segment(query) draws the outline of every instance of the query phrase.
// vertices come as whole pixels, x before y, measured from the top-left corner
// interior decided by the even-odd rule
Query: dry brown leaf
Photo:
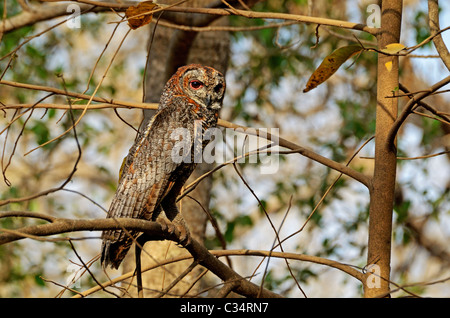
[[[128,24],[133,30],[143,26],[150,23],[154,14],[145,14],[152,11],[157,5],[150,1],[140,2],[137,6],[131,6],[126,10],[125,14],[128,20]]]
[[[338,70],[341,65],[353,55],[358,53],[363,50],[363,47],[356,45],[352,45],[343,47],[337,49],[327,56],[320,65],[313,73],[308,81],[306,87],[303,91],[304,93],[316,87],[325,81]]]

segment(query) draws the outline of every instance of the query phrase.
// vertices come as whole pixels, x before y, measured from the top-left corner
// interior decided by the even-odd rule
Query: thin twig
[[[160,298],[164,296],[166,294],[174,287],[187,275],[198,265],[198,261],[194,260],[179,276],[168,286],[156,296],[156,298]]]
[[[402,125],[413,109],[414,106],[420,102],[420,101],[439,89],[444,86],[450,83],[450,75],[435,84],[430,87],[430,89],[416,95],[412,96],[408,103],[405,105],[403,110],[392,125],[386,140],[387,142],[387,146],[394,146],[394,141],[398,131]]]
[[[108,293],[117,297],[119,297],[119,296],[110,291],[106,290],[103,285],[99,282],[90,270],[89,268],[82,259],[76,250],[71,240],[69,240],[69,242],[73,251],[79,260],[82,264],[83,268],[87,269],[86,270],[95,282],[96,284],[102,288],[102,290]]]
[[[319,201],[315,206],[304,223],[300,229],[283,239],[282,242],[294,236],[303,231],[303,230],[314,214],[318,209],[325,199],[326,197],[330,192],[342,176],[342,173],[340,173],[333,182],[327,189]],[[372,137],[365,141],[357,150],[351,157],[347,162],[348,166],[351,162],[357,155],[370,141],[374,139],[374,135]]]
[[[110,99],[84,94],[72,92],[47,86],[31,84],[22,83],[5,80],[0,80],[0,84],[20,88],[42,91],[47,91],[59,95],[67,96],[77,98],[84,100],[89,100],[102,103],[106,103],[112,105],[120,107],[131,108],[142,108],[157,109],[158,104],[154,103],[147,103],[135,102],[123,101],[114,99]],[[108,105],[75,105],[71,105],[73,109],[89,109],[108,108]],[[69,105],[65,105],[45,104],[36,104],[35,108],[46,108],[69,109]],[[19,104],[10,108],[23,108],[23,106]],[[0,109],[8,109],[8,105],[0,107]],[[26,106],[31,104],[25,104]]]
[[[102,78],[96,87],[92,95],[88,101],[88,102],[80,115],[76,121],[74,121],[73,125],[67,129],[67,130],[58,136],[52,139],[45,142],[37,147],[32,149],[23,155],[27,155],[35,150],[48,144],[60,138],[76,127],[86,113],[88,108],[92,101],[98,90],[102,84],[111,66],[121,47],[131,30],[132,29],[129,29],[122,39],[110,62],[107,67],[107,68],[102,77]]]

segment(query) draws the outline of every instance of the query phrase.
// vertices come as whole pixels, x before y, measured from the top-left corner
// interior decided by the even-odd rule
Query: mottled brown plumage
[[[188,238],[189,234],[182,217],[176,205],[176,199],[186,181],[196,166],[194,156],[207,144],[204,142],[194,143],[194,138],[201,139],[206,129],[217,126],[218,112],[222,105],[225,88],[225,81],[223,75],[213,68],[195,64],[179,68],[167,83],[163,91],[157,112],[144,131],[138,135],[125,161],[117,190],[111,204],[107,218],[120,218],[124,217],[151,220],[156,221],[162,210],[169,221],[163,225],[176,228],[182,233],[182,239]],[[104,267],[110,266],[114,268],[118,268],[129,249],[133,241],[140,233],[135,231],[109,230],[102,233],[103,240],[101,261]]]

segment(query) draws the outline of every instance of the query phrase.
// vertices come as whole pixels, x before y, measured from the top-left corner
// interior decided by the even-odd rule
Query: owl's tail
[[[109,266],[114,269],[118,269],[118,268],[128,252],[133,242],[133,238],[126,236],[121,240],[114,240],[108,239],[113,236],[109,231],[105,231],[102,236],[103,238],[101,254],[101,263],[103,268],[105,269]]]

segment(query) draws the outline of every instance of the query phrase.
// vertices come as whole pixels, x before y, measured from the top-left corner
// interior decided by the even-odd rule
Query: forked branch
[[[17,230],[7,230],[6,233],[0,234],[0,245],[26,238],[38,238],[53,235],[78,231],[93,231],[110,230],[120,228],[142,232],[154,240],[171,240],[179,243],[178,233],[176,231],[172,233],[164,231],[159,223],[138,219],[127,218],[111,219],[94,219],[88,220],[84,219],[74,220],[76,219],[52,218],[50,223],[25,227]],[[234,290],[235,292],[248,297],[257,297],[260,292],[260,287],[246,280],[223,263],[218,258],[212,254],[200,243],[193,239],[190,244],[185,247],[199,264],[207,268],[224,281],[235,280],[240,282]],[[268,290],[262,289],[261,297],[268,298],[281,297],[281,296]],[[0,213],[0,218],[7,215]],[[7,216],[11,216],[10,212]]]
[[[179,241],[177,231],[171,233],[163,230],[159,223],[138,219],[127,218],[111,219],[72,219],[58,218],[41,213],[12,211],[0,213],[0,218],[11,217],[23,217],[36,218],[48,221],[50,223],[29,226],[14,230],[8,230],[0,229],[5,233],[0,234],[0,245],[27,238],[38,239],[45,239],[49,236],[80,231],[96,231],[116,229],[120,227],[143,232],[154,240],[166,240]],[[319,257],[293,253],[245,250],[223,251],[209,251],[201,244],[194,239],[185,247],[196,261],[226,282],[234,281],[233,290],[242,295],[249,297],[262,297],[269,298],[282,296],[265,289],[261,290],[259,286],[248,281],[222,262],[217,258],[231,255],[248,255],[268,257],[269,253],[271,257],[290,259],[311,262],[337,268],[364,283],[366,275],[352,266]],[[94,288],[88,294],[106,287],[118,281],[104,282],[98,288]],[[125,274],[122,279],[130,278],[132,274]],[[189,256],[182,256],[181,259],[187,259]],[[67,237],[60,240],[71,240]],[[150,270],[146,268],[142,271]]]

